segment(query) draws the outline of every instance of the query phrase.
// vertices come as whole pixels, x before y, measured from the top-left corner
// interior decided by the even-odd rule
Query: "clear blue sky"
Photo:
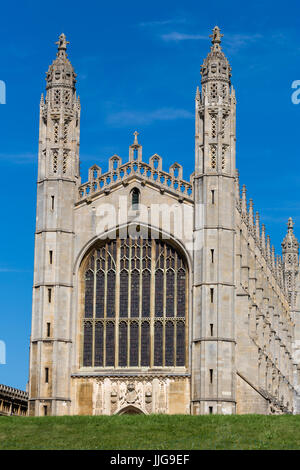
[[[2,205],[0,241],[1,245],[0,266],[1,293],[0,304],[0,339],[7,343],[7,365],[0,365],[0,382],[24,389],[27,383],[33,270],[39,107],[40,95],[44,91],[46,70],[56,54],[55,42],[62,31],[70,42],[68,50],[69,57],[78,75],[78,86],[82,107],[81,140],[82,182],[86,181],[88,167],[95,163],[107,169],[107,159],[116,152],[125,159],[133,139],[132,132],[138,129],[145,159],[155,153],[162,155],[165,169],[176,160],[184,165],[184,176],[188,178],[194,167],[194,99],[196,87],[200,82],[200,66],[210,47],[209,35],[216,23],[224,32],[223,49],[230,61],[237,100],[237,162],[241,183],[247,185],[249,197],[254,199],[255,210],[259,211],[278,254],[281,249],[280,244],[286,230],[288,216],[294,217],[296,234],[300,237],[299,140],[300,105],[291,104],[292,82],[300,79],[299,2],[295,1],[216,1],[212,2],[166,0],[136,1],[52,1],[48,3],[37,1],[3,2],[1,6],[0,51],[0,77],[7,85],[7,105],[0,105],[0,160]]]

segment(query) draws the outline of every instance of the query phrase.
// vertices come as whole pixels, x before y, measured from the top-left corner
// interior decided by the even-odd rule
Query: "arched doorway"
[[[134,406],[130,405],[121,409],[117,414],[118,415],[123,415],[125,414],[130,415],[145,414],[142,410]]]

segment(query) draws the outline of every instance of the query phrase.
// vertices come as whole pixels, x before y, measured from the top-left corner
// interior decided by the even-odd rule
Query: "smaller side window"
[[[135,187],[132,191],[131,196],[132,194],[132,208],[133,210],[137,210],[139,209],[140,197],[140,191],[136,188]]]

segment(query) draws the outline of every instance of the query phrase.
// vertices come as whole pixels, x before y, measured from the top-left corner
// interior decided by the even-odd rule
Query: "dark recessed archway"
[[[132,415],[139,414],[145,414],[142,410],[134,406],[130,405],[128,405],[120,410],[117,414],[120,415],[128,414]]]

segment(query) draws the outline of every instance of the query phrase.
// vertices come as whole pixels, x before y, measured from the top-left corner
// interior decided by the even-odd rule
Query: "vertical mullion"
[[[156,243],[155,239],[151,239],[151,269],[150,292],[150,346],[150,367],[153,367],[154,361],[154,328],[155,306],[155,275],[156,253]]]
[[[174,284],[174,303],[175,301],[174,310],[174,318],[175,316],[174,323],[174,336],[173,340],[174,344],[173,359],[173,363],[175,367],[176,365],[176,357],[177,351],[176,353],[177,343],[177,315],[178,295],[177,285],[178,267],[178,255],[176,251],[175,252],[174,256],[175,260],[175,271],[174,275],[175,279]]]
[[[88,263],[83,271],[83,280],[84,278],[83,287],[84,294],[83,301],[83,306],[82,325],[81,345],[81,358],[80,362],[83,367],[84,365],[84,352],[85,332],[85,306],[86,286],[86,268],[88,265]]]
[[[166,244],[164,244],[163,247],[163,318],[167,317],[166,316]]]
[[[128,319],[127,324],[127,367],[131,366],[130,365],[130,330],[131,320],[130,322],[131,314],[131,269],[132,249],[132,239],[130,238],[128,239],[129,251],[128,274],[128,316],[127,314]]]
[[[178,322],[177,318],[174,322],[174,366],[176,367],[177,363],[176,365],[177,360],[176,362],[177,354],[177,320]]]
[[[104,317],[106,320],[107,316],[107,273],[108,263],[107,259],[108,255],[107,250],[107,244],[105,244],[105,259],[104,278]]]
[[[141,318],[139,318],[138,323],[138,367],[141,367]]]
[[[188,341],[189,337],[188,335],[189,333],[188,329],[189,327],[189,318],[188,314],[189,308],[188,310],[189,302],[189,292],[188,285],[189,287],[188,271],[185,264],[183,263],[182,262],[185,272],[185,316],[184,320],[185,328],[185,346],[186,344],[185,351],[185,367],[188,365],[189,355]]]
[[[84,349],[85,333],[85,322],[83,319],[82,328],[83,334],[81,336],[81,361],[80,359],[81,366],[84,366]]]
[[[142,366],[141,365],[141,328],[142,308],[142,293],[143,285],[142,287],[143,277],[143,240],[140,236],[139,240],[140,258],[140,264],[139,268],[140,272],[139,295],[139,311],[138,332],[138,367]]]
[[[103,357],[103,366],[106,367],[106,347],[107,339],[106,341],[107,321],[107,311],[106,313],[107,305],[107,268],[108,264],[107,259],[107,243],[106,242],[104,249],[105,255],[105,259],[104,280],[104,322],[103,343],[103,348],[104,352]]]
[[[119,303],[120,295],[120,239],[116,237],[116,259],[114,260],[116,264],[115,271],[116,272],[115,277],[115,367],[118,367],[119,363],[119,309],[120,301]]]
[[[93,293],[93,311],[92,330],[92,367],[94,367],[95,361],[94,354],[95,356],[95,320],[96,314],[95,316],[96,304],[96,278],[97,280],[96,273],[96,266],[97,268],[96,255],[97,251],[95,249],[94,251],[94,261],[93,272],[94,276]]]
[[[165,338],[166,318],[166,292],[167,288],[166,281],[166,271],[167,265],[166,267],[167,256],[167,252],[166,245],[164,242],[163,249],[163,308],[162,329],[162,365],[164,368],[165,364]]]
[[[103,325],[103,367],[106,367],[106,328],[107,324],[106,320],[104,320]]]
[[[178,298],[177,285],[178,267],[178,256],[176,251],[175,250],[174,257],[174,265],[175,263],[174,270],[174,317],[177,317],[177,312]]]

